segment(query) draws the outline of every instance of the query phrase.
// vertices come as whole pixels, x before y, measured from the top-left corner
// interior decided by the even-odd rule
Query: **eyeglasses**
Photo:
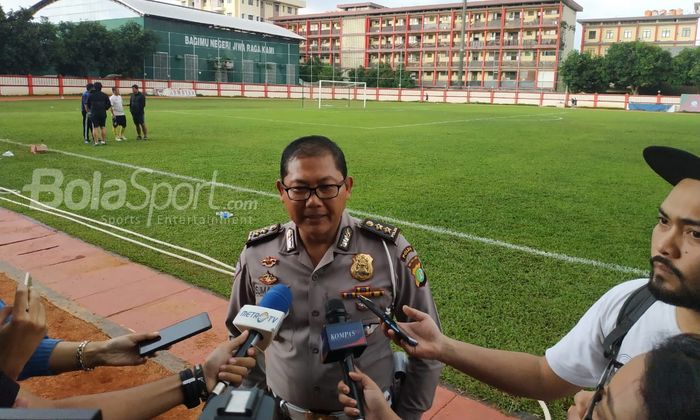
[[[338,184],[328,184],[320,185],[314,188],[306,187],[288,187],[282,183],[281,183],[290,200],[295,201],[305,201],[309,199],[312,193],[316,195],[318,198],[323,200],[335,198],[339,195],[339,191],[345,183],[346,179],[344,179]]]
[[[602,400],[604,388],[610,381],[612,377],[624,364],[620,363],[613,358],[608,364],[602,375],[600,380],[596,387],[592,398],[583,420],[593,420],[593,413],[596,405]]]

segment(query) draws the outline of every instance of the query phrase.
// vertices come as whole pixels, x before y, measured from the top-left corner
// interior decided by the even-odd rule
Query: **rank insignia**
[[[286,231],[286,250],[287,252],[291,252],[295,251],[297,246],[296,244],[296,240],[295,233],[293,228],[288,228]]]
[[[278,278],[273,275],[268,271],[267,273],[262,276],[259,277],[259,281],[266,285],[270,285],[275,284],[278,280]]]
[[[350,243],[353,233],[351,226],[347,226],[342,229],[338,242],[337,247],[345,252],[349,249]]]
[[[414,249],[413,247],[409,245],[403,250],[400,257],[401,261],[406,261],[407,258],[410,253],[414,251]]]
[[[422,267],[422,264],[418,256],[415,256],[409,261],[408,266],[412,273],[417,287],[423,287],[427,282],[427,277]]]
[[[353,256],[352,263],[351,268],[350,266],[351,276],[358,281],[367,281],[373,277],[373,259],[372,255],[360,253]]]
[[[383,223],[378,222],[370,219],[364,219],[358,226],[363,230],[374,234],[395,244],[398,237],[400,229],[396,227]]]
[[[256,230],[250,232],[246,241],[246,245],[250,245],[254,243],[262,241],[271,239],[279,233],[281,232],[281,224],[276,224],[267,227]]]

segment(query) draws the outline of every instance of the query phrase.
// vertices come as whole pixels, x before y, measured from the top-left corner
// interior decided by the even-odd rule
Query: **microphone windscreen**
[[[287,313],[291,304],[292,298],[292,294],[290,288],[282,284],[278,284],[268,290],[260,301],[259,306],[280,311],[281,312]]]

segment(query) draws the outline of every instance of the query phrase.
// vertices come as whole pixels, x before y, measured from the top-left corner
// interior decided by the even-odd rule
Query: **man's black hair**
[[[645,361],[646,367],[641,386],[641,394],[643,398],[649,420],[696,420],[700,418],[700,335],[694,334],[683,334],[669,338],[648,354]]]
[[[317,135],[312,135],[299,138],[290,143],[283,151],[280,164],[280,179],[283,181],[287,174],[287,165],[292,159],[302,157],[317,157],[329,154],[334,158],[336,168],[341,172],[343,178],[347,178],[347,166],[344,154],[337,144],[326,137]]]
[[[136,84],[134,84],[130,87],[134,88],[139,89],[139,86]]]
[[[87,91],[91,91],[94,87],[94,84],[93,83],[90,83],[86,84],[86,89]]]
[[[102,83],[100,82],[95,82],[94,85],[95,90],[97,91],[101,91],[102,89]]]

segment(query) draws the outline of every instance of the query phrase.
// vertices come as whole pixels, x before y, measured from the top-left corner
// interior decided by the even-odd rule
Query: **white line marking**
[[[345,128],[367,130],[379,130],[416,127],[475,122],[502,120],[518,121],[523,120],[528,122],[535,121],[559,121],[564,119],[562,115],[566,112],[560,112],[562,113],[550,114],[543,113],[533,114],[502,116],[492,116],[479,118],[457,119],[453,120],[437,121],[421,123],[369,127],[355,125],[344,125],[315,122],[294,121],[270,119],[254,117],[248,117],[233,115],[227,115],[226,117],[237,119],[277,123],[316,126],[324,126],[338,128]],[[175,111],[166,110],[157,112],[191,115],[191,112]]]
[[[422,224],[370,213],[358,210],[348,209],[349,212],[359,216],[375,218],[399,225],[406,226],[442,235],[455,237],[492,246],[496,246],[529,254],[576,264],[586,265],[609,270],[643,276],[649,275],[646,271],[636,268],[584,258],[571,256],[559,253],[545,251],[522,245],[513,244],[495,239],[487,238],[457,231],[442,227]],[[86,155],[54,149],[49,149],[53,152],[79,158],[137,170],[151,171],[156,174],[203,184],[230,189],[236,191],[250,193],[273,198],[278,198],[278,194],[228,184],[217,182],[213,183],[209,180],[163,171]],[[26,144],[0,138],[0,142],[22,146],[29,146]]]

